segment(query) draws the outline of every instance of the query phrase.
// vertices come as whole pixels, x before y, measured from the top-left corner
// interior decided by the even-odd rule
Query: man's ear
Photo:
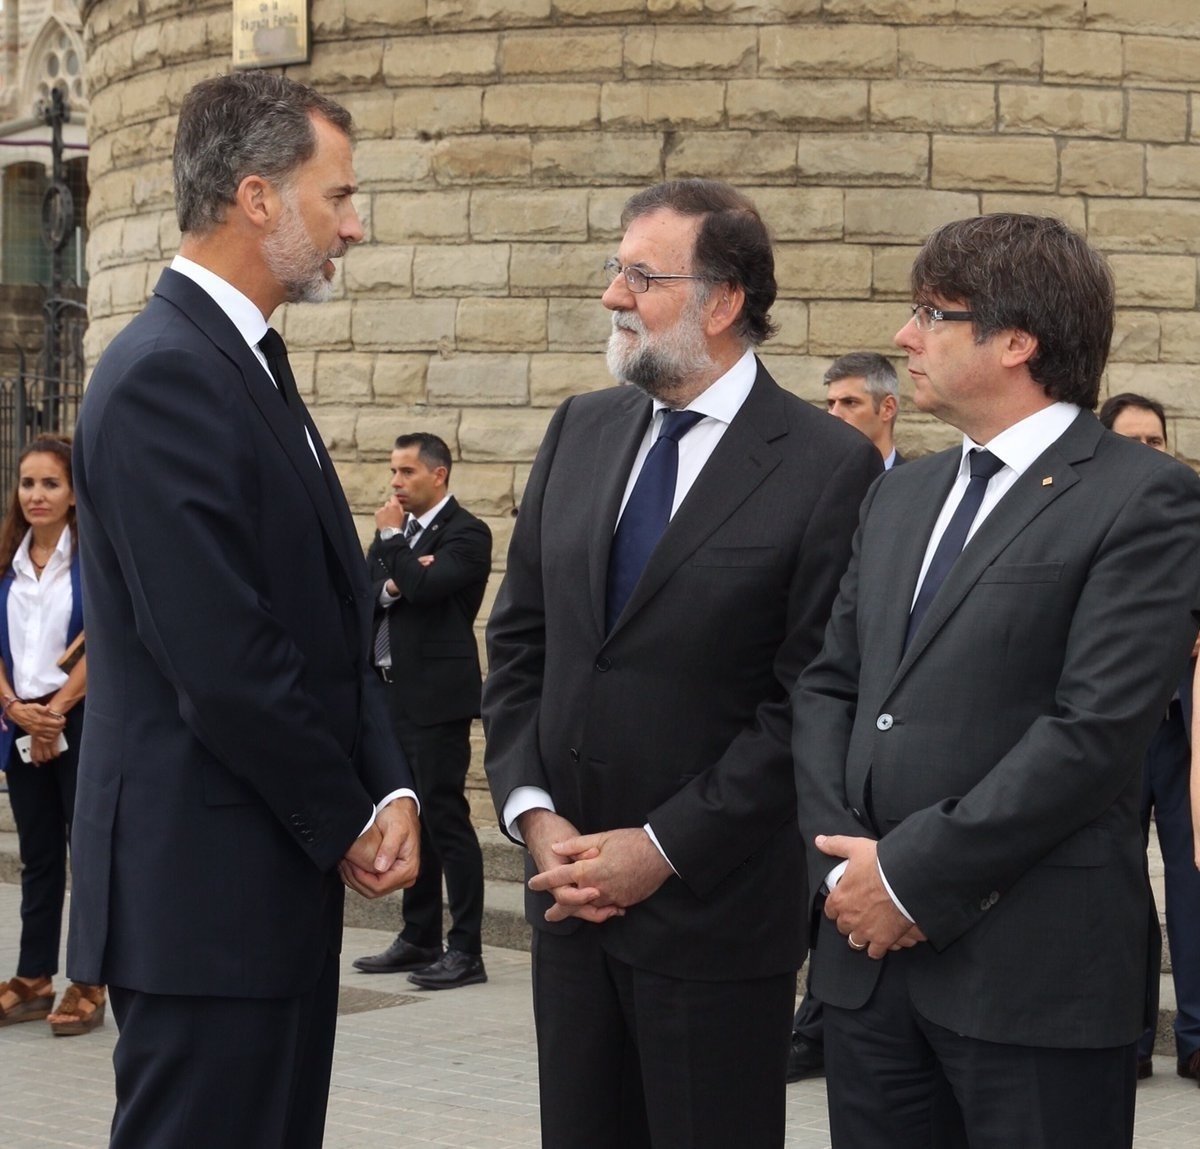
[[[706,335],[714,337],[722,334],[735,324],[740,315],[745,303],[745,292],[743,287],[726,283],[715,286],[708,305],[708,314],[705,326]]]
[[[281,202],[278,191],[270,181],[259,175],[249,175],[241,181],[235,194],[235,206],[247,222],[256,227],[265,228],[274,222],[280,214]]]
[[[1038,347],[1038,339],[1028,332],[1020,329],[1010,329],[1003,335],[1004,341],[1002,348],[1002,363],[1008,367],[1014,367],[1024,363],[1028,363],[1036,354]]]
[[[888,393],[883,396],[880,402],[878,412],[883,420],[886,422],[894,421],[898,412],[898,402],[896,397]]]

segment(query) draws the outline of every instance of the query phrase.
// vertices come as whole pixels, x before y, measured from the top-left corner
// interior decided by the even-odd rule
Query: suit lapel
[[[417,555],[429,553],[434,550],[440,539],[442,531],[455,512],[457,506],[456,501],[452,495],[446,504],[429,525],[420,535],[412,549]]]
[[[167,268],[163,272],[154,292],[181,310],[214,345],[241,373],[248,395],[278,441],[282,450],[299,477],[313,505],[350,586],[355,586],[350,564],[359,560],[358,538],[351,538],[348,516],[339,512],[346,503],[334,466],[306,409],[300,419],[288,408],[265,369],[252,352],[233,323],[208,294],[186,277]],[[309,429],[316,458],[304,433],[304,426]]]

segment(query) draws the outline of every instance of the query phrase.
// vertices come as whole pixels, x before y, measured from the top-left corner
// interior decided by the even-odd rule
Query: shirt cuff
[[[371,828],[380,812],[393,801],[400,798],[411,798],[417,806],[417,813],[420,814],[420,803],[415,791],[409,788],[400,788],[389,793],[376,806],[372,817],[364,827],[360,834],[365,833]]]
[[[889,896],[896,907],[909,922],[914,922],[914,918],[908,912],[895,893],[889,883],[881,865],[877,859],[877,868],[882,882]]]
[[[378,602],[381,606],[386,608],[392,605],[402,597],[400,594],[393,595],[387,591],[387,579],[381,586]]]
[[[512,791],[505,803],[501,817],[507,832],[517,841],[524,844],[524,840],[517,826],[517,821],[522,813],[535,808],[543,808],[555,813],[555,806],[549,793],[540,787],[530,786],[519,786]]]
[[[663,848],[656,835],[649,823],[646,823],[643,828],[655,847],[659,852],[670,867],[673,873],[678,877],[678,872]]]

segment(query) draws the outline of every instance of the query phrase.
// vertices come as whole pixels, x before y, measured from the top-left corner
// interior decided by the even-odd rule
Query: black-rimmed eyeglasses
[[[626,285],[631,292],[638,294],[646,292],[653,280],[700,279],[704,278],[698,275],[649,273],[635,266],[623,266],[614,256],[605,261],[603,269],[611,281],[619,275],[623,275]]]
[[[945,310],[925,304],[912,304],[911,309],[916,326],[919,330],[927,332],[932,330],[939,321],[953,322],[970,321],[974,318],[974,312]]]

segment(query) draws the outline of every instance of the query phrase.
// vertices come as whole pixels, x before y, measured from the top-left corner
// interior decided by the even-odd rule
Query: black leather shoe
[[[1185,1058],[1179,1058],[1177,1064],[1177,1072],[1180,1077],[1200,1080],[1200,1049]]]
[[[787,1081],[792,1082],[824,1075],[824,1065],[823,1048],[793,1032],[787,1066]]]
[[[1136,1079],[1140,1081],[1150,1078],[1153,1074],[1153,1061],[1152,1057],[1144,1057],[1138,1056],[1136,1066]]]
[[[448,949],[437,962],[422,971],[410,974],[407,980],[422,988],[434,990],[447,989],[488,981],[482,957],[453,949]]]
[[[425,969],[435,964],[443,954],[440,947],[424,947],[413,945],[398,936],[388,949],[379,954],[358,958],[351,964],[360,971],[367,973],[394,973]]]

